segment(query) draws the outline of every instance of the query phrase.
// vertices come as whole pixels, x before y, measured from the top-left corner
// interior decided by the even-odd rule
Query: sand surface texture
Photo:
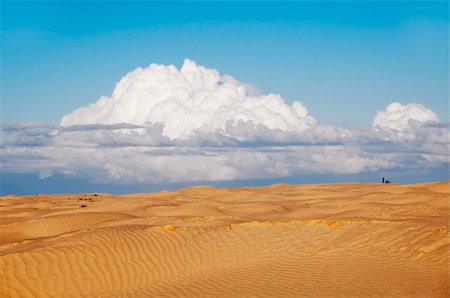
[[[199,187],[149,194],[117,195],[101,194],[9,196],[0,198],[0,297],[246,297],[449,297],[449,181],[414,185],[352,184],[318,185],[274,185],[270,187],[222,189]]]

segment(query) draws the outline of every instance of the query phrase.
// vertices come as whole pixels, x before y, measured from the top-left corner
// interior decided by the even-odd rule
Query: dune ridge
[[[0,297],[279,297],[449,297],[449,209],[450,181],[408,185],[355,183],[320,185],[292,185],[280,184],[264,187],[227,188],[197,187],[156,193],[123,195],[95,194],[16,196],[0,196]]]

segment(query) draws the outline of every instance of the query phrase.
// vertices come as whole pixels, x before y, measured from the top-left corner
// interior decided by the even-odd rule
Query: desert
[[[220,188],[201,186],[156,193],[123,195],[91,194],[16,196],[12,195],[0,197],[0,297],[7,297],[302,297],[449,297],[449,181],[409,185],[356,183],[319,185],[289,185],[281,184],[264,187]]]
[[[26,1],[1,1],[0,100],[0,298],[133,297],[218,297],[333,298],[337,297],[450,298],[450,208],[449,1],[184,1]]]

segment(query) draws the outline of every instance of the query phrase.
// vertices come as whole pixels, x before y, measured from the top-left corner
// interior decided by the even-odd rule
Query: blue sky
[[[449,18],[449,1],[226,1],[164,1],[95,1],[1,1],[1,44],[0,195],[14,193],[114,192],[119,193],[153,191],[202,184],[221,186],[263,185],[274,183],[322,183],[360,181],[378,181],[383,176],[395,182],[408,183],[449,179]],[[238,93],[251,83],[260,94]],[[222,75],[231,75],[245,84],[216,75],[216,70]],[[109,96],[100,103],[94,104],[101,96]],[[147,67],[152,63],[160,64],[159,68]],[[144,67],[140,72],[131,72],[138,67]]]
[[[274,92],[282,95],[287,101],[301,100],[319,121],[354,126],[369,126],[376,112],[393,101],[421,103],[432,109],[443,119],[448,119],[448,3],[415,1],[389,2],[340,1],[324,2],[194,2],[2,2],[2,122],[36,120],[57,125],[61,117],[75,108],[94,101],[102,95],[109,95],[117,81],[126,73],[137,67],[155,63],[181,65],[184,58],[190,58],[205,66],[217,69],[224,74],[230,74],[244,82],[252,82],[264,93]]]

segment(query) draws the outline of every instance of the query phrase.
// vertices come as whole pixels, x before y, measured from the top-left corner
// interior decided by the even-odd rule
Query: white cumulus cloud
[[[392,103],[383,110],[377,113],[373,121],[372,128],[376,131],[387,131],[396,136],[409,138],[413,137],[414,133],[412,130],[419,125],[437,122],[439,121],[439,117],[431,110],[422,105],[414,103],[403,105],[399,103]]]
[[[119,81],[110,97],[103,96],[95,103],[80,108],[65,116],[61,120],[60,126],[126,123],[136,125],[143,125],[160,123],[164,125],[163,135],[171,139],[188,139],[192,133],[199,132],[204,133],[222,131],[243,121],[271,129],[277,129],[287,132],[300,132],[312,127],[316,121],[301,102],[295,101],[291,106],[287,105],[281,96],[276,94],[256,95],[255,91],[228,75],[221,76],[218,71],[198,65],[193,61],[186,59],[180,70],[172,65],[168,66],[153,64],[146,68],[138,68],[127,74]]]
[[[382,111],[378,111],[378,112],[373,120],[372,129],[382,138],[386,140],[401,141],[409,141],[417,139],[427,126],[437,123],[440,121],[438,116],[430,109],[422,105],[415,103],[410,103],[405,105],[395,102],[389,105]]]

